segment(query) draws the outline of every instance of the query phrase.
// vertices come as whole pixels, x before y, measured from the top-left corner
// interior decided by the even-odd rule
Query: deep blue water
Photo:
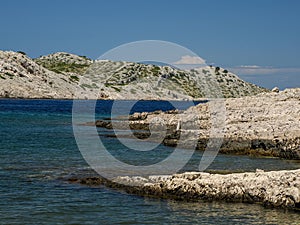
[[[300,224],[300,216],[295,212],[264,208],[259,205],[222,203],[191,203],[145,198],[105,188],[93,188],[67,183],[63,179],[71,175],[81,174],[89,168],[77,147],[72,130],[72,101],[46,100],[0,100],[0,220],[0,224]],[[269,158],[253,158],[245,156],[237,156],[219,155],[208,170],[252,171],[258,168],[267,170],[299,168],[299,163],[295,162]],[[103,142],[108,144],[120,159],[137,165],[142,162],[149,163],[149,159],[160,160],[169,155],[174,149],[160,146],[153,152],[145,155],[132,152],[113,138],[106,138],[102,136]],[[173,108],[166,102],[157,102],[141,102],[135,105],[133,111],[164,110]],[[96,110],[96,117],[108,117],[112,101],[99,101]],[[185,170],[191,170],[196,169],[202,153],[197,151]],[[185,108],[189,104],[182,102],[180,107]],[[107,131],[99,129],[99,133]],[[125,105],[130,103],[124,101]]]

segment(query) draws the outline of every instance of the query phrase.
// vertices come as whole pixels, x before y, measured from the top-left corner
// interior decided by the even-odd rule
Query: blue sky
[[[121,1],[77,1],[73,0],[57,1],[32,0],[22,1],[11,0],[0,2],[1,6],[0,23],[1,30],[0,41],[0,50],[22,50],[32,57],[36,57],[58,51],[65,51],[94,58],[119,45],[129,42],[143,40],[163,40],[177,43],[190,49],[210,63],[231,69],[247,80],[270,87],[275,86],[285,87],[300,86],[300,43],[300,1],[294,0],[253,0],[249,1],[229,0],[210,0],[170,1],[165,0],[137,1],[133,0]]]

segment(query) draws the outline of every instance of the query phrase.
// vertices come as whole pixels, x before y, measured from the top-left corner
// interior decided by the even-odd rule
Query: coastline
[[[50,98],[44,97],[33,98],[23,97],[6,97],[0,96],[0,100],[6,99],[9,100],[53,100],[80,100],[95,101],[99,100],[104,101],[161,101],[180,102],[205,102],[209,101],[209,100],[205,98],[201,98],[197,99],[198,98],[192,99],[178,99],[158,98],[152,98],[146,99],[148,98],[143,99],[129,98],[123,99],[125,98],[96,98],[71,98],[54,98],[48,97]]]
[[[296,89],[287,89],[278,93],[274,93],[261,94],[256,96],[239,98],[231,98],[224,100],[225,116],[223,135],[219,138],[222,143],[220,149],[220,153],[227,154],[269,156],[287,159],[300,159],[300,88]],[[179,144],[185,148],[195,148],[204,151],[210,138],[210,130],[212,127],[210,107],[211,108],[210,102],[193,106],[183,112],[174,110],[169,112],[135,113],[129,116],[128,121],[117,120],[99,120],[94,123],[87,124],[110,129],[133,130],[136,137],[142,139],[148,138],[150,134],[159,136],[161,130],[166,129],[167,133],[163,140],[163,145],[174,147]],[[186,139],[179,138],[182,134]],[[196,142],[196,146],[192,144]]]

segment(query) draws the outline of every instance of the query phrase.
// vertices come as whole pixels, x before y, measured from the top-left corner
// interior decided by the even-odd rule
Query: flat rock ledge
[[[135,176],[131,177],[127,176],[118,177],[110,180],[97,176],[85,178],[79,178],[73,177],[68,179],[69,182],[96,187],[104,185],[110,188],[119,189],[131,194],[135,194],[145,196],[171,199],[189,201],[221,201],[232,202],[255,203],[260,203],[265,206],[274,207],[279,207],[300,210],[300,169],[296,170],[284,171],[275,171],[265,172],[262,170],[256,170],[256,172],[236,173],[224,175],[218,174],[212,174],[204,172],[188,172],[180,174],[168,175],[158,175],[146,177]]]
[[[278,92],[264,93],[249,97],[224,99],[224,111],[217,112],[211,111],[212,107],[211,101],[191,107],[184,111],[178,111],[174,110],[169,112],[135,113],[129,117],[127,121],[120,120],[112,124],[112,121],[102,120],[96,121],[95,126],[110,129],[130,129],[136,131],[135,136],[141,139],[145,139],[149,137],[150,132],[157,135],[166,127],[167,132],[163,140],[163,145],[176,147],[179,144],[185,148],[195,148],[194,142],[197,150],[205,150],[208,142],[211,137],[210,132],[212,128],[212,115],[224,115],[224,123],[220,122],[222,131],[220,135],[222,144],[220,148],[220,153],[227,154],[250,155],[280,157],[279,158],[300,160],[300,88],[296,88]],[[155,141],[154,137],[151,141]]]

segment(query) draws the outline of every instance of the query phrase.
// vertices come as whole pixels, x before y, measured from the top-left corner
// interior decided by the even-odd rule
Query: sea
[[[82,155],[78,147],[74,136],[72,122],[72,110],[73,100],[50,100],[0,99],[0,224],[162,224],[300,224],[300,212],[282,209],[266,208],[258,204],[231,203],[225,202],[190,202],[144,197],[128,194],[120,190],[110,189],[106,187],[91,187],[67,182],[67,178],[71,176],[81,176],[88,171],[92,170]],[[271,170],[294,169],[300,168],[299,162],[274,158],[263,158],[247,156],[239,156],[218,154],[214,161],[206,171],[215,172],[221,171],[232,172],[254,171],[258,169]],[[97,132],[107,147],[113,149],[113,156],[127,163],[138,164],[142,162],[148,164],[162,160],[173,152],[173,148],[160,145],[151,153],[145,151],[145,154],[133,152],[115,138],[109,135],[103,135],[107,131],[102,128],[98,128]],[[132,106],[131,113],[137,112],[174,109],[174,105],[164,101],[139,101]],[[113,101],[97,101],[95,112],[95,118],[103,119],[111,116]],[[203,153],[195,150],[191,160],[180,172],[196,170]],[[183,109],[187,108],[190,104],[183,102],[178,105]],[[124,101],[119,104],[130,105],[130,101]],[[141,150],[144,145],[140,145]]]

